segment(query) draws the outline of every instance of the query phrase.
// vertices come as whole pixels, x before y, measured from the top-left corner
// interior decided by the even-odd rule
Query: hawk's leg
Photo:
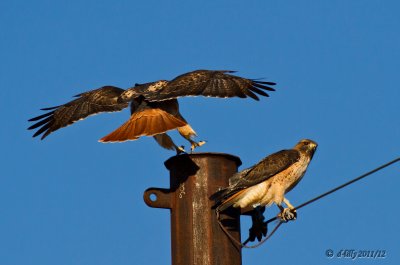
[[[289,208],[293,210],[294,209],[296,208],[289,202],[289,200],[284,197],[283,201],[288,207]]]
[[[199,147],[205,144],[207,142],[203,141],[195,142],[196,141],[192,140],[192,137],[196,136],[196,132],[193,129],[189,124],[186,125],[178,128],[178,132],[187,140],[190,142],[191,146],[191,153],[197,147]]]
[[[183,146],[177,146],[173,141],[169,135],[165,133],[161,133],[163,134],[154,135],[154,139],[156,140],[159,145],[166,149],[170,150],[174,150],[178,153],[176,154],[186,153]]]
[[[284,208],[280,205],[277,206],[280,208],[281,212],[278,216],[282,221],[286,222],[294,220],[297,218],[297,213],[294,206],[290,204],[290,203],[285,197],[283,201],[287,206],[289,208]]]
[[[191,142],[191,152],[193,152],[196,147],[199,147],[205,144],[206,142],[207,141],[202,141],[196,142],[190,139],[189,140],[190,144]]]
[[[177,145],[174,146],[178,156],[179,154],[183,153],[187,153],[186,152],[183,145],[179,146],[175,146]]]
[[[252,222],[252,226],[249,230],[249,239],[252,243],[257,238],[258,241],[261,241],[262,237],[267,235],[267,225],[264,221],[265,217],[264,218],[263,212],[265,211],[265,207],[263,206],[257,205],[251,213]]]

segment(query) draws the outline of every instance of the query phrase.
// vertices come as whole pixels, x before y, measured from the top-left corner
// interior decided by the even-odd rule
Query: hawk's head
[[[300,141],[299,141],[294,148],[295,149],[303,153],[306,153],[310,158],[310,160],[313,156],[315,152],[318,145],[317,143],[309,139],[304,139]]]

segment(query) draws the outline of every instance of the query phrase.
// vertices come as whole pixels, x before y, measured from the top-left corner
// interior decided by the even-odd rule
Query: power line
[[[296,207],[295,208],[295,209],[299,209],[307,205],[324,197],[343,188],[360,180],[366,177],[383,169],[399,161],[400,161],[400,157],[379,167],[358,177],[339,186],[314,198],[308,201],[303,203]]]

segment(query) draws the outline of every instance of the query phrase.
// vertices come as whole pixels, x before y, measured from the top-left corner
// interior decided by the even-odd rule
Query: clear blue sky
[[[293,146],[300,138],[309,138],[319,142],[319,147],[304,179],[287,197],[295,205],[399,156],[400,152],[400,73],[400,5],[398,1],[211,1],[207,3],[175,1],[6,1],[0,2],[0,101],[1,128],[0,215],[0,265],[60,264],[108,265],[113,264],[170,264],[169,211],[147,208],[142,199],[143,190],[151,186],[168,187],[168,172],[162,163],[174,154],[159,148],[151,137],[123,144],[99,144],[97,140],[120,125],[129,116],[128,112],[99,115],[57,132],[44,141],[31,138],[26,119],[41,114],[39,108],[57,105],[68,101],[77,93],[109,84],[125,88],[137,83],[171,78],[194,69],[231,69],[248,78],[262,77],[278,83],[277,90],[272,96],[259,102],[237,99],[228,100],[195,98],[181,100],[181,109],[199,135],[199,140],[205,139],[209,142],[198,150],[230,153],[241,157],[244,167],[250,166],[266,155]],[[325,249],[387,250],[387,257],[380,264],[400,264],[398,210],[399,165],[396,165],[299,211],[298,221],[283,226],[273,238],[257,250],[243,250],[243,264],[353,264],[351,260],[329,259],[325,257]],[[372,260],[358,260],[357,264],[371,264]],[[173,133],[179,144],[187,144]],[[248,223],[243,219],[244,232]],[[269,213],[276,214],[275,206]]]

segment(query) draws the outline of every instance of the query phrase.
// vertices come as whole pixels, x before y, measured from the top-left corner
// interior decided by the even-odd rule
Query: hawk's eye
[[[309,142],[304,142],[304,145],[309,145]]]

